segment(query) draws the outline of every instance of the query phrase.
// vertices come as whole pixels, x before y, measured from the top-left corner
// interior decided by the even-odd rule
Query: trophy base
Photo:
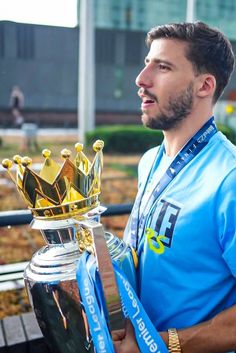
[[[48,245],[39,250],[33,257],[26,269],[24,275],[25,282],[31,304],[35,312],[39,325],[48,344],[55,351],[59,353],[94,353],[94,349],[85,312],[81,300],[76,279],[76,272],[77,264],[80,259],[81,253],[78,249],[77,241],[64,244]],[[124,242],[115,237],[109,233],[105,233],[106,241],[111,257],[121,264],[124,271],[131,282],[135,286],[135,272],[131,250]],[[113,322],[116,322],[116,312],[113,315]],[[117,322],[117,328],[119,328],[119,322]]]

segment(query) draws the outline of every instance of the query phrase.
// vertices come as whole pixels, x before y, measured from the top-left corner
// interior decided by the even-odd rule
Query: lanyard
[[[137,195],[131,215],[131,219],[125,232],[129,232],[130,244],[134,249],[137,249],[139,241],[144,231],[145,226],[151,207],[157,200],[170,183],[187,164],[207,145],[213,135],[218,131],[213,116],[202,127],[184,146],[176,156],[159,181],[155,184],[153,186],[146,204],[143,208],[142,212],[140,212],[140,205],[148,182],[160,160],[164,149],[164,145],[161,146],[158,152],[152,167],[147,178],[146,182],[140,189]]]
[[[79,260],[76,274],[78,285],[84,307],[88,320],[92,337],[96,351],[96,353],[115,353],[106,319],[106,309],[103,302],[99,277],[95,260],[91,255],[85,252],[82,255]],[[130,319],[133,325],[137,342],[142,353],[168,353],[167,348],[160,335],[156,330],[145,311],[136,294],[126,277],[115,261],[113,261],[113,266],[122,303],[124,315]]]

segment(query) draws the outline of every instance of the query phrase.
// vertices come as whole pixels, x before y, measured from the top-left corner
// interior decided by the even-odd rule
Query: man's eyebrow
[[[150,62],[151,61],[155,63],[159,64],[161,64],[159,63],[168,65],[172,67],[176,66],[172,63],[166,60],[160,59],[155,59],[155,58],[150,60],[147,56],[144,61],[145,63],[146,64]]]

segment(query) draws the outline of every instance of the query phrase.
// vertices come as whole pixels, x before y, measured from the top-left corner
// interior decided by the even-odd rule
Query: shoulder
[[[230,175],[233,171],[236,172],[236,146],[227,139],[225,135],[224,135],[220,132],[219,131],[216,135],[215,154],[215,158],[219,167],[219,172],[222,174],[226,174],[230,173]]]
[[[229,141],[221,132],[218,132],[211,140],[208,147],[205,155],[206,161],[206,167],[209,167],[214,170],[215,173],[223,176],[223,175],[231,172],[231,171],[236,169],[236,146]]]
[[[236,146],[227,139],[225,135],[224,135],[220,132],[218,132],[217,137],[219,138],[221,145],[225,152],[226,153],[234,160],[234,163],[236,160]]]
[[[230,191],[231,197],[233,192],[236,198],[236,189],[235,185],[236,179],[236,148],[220,131],[218,133],[214,135],[207,146],[203,150],[196,159],[194,166],[196,168],[197,166],[199,173],[204,181],[204,185],[215,195],[215,199],[217,199],[217,195],[222,195],[222,199],[225,197],[225,193]]]
[[[224,213],[227,208],[226,204],[230,205],[231,209],[234,204],[234,210],[236,206],[236,146],[231,143],[222,133],[218,132],[216,135],[213,151],[214,156],[212,156],[213,164],[210,164],[212,170],[211,171],[212,179],[211,183],[218,185],[218,189],[216,192],[216,200],[218,200],[218,208],[222,210]]]
[[[153,162],[160,147],[161,146],[157,146],[155,147],[150,149],[144,153],[140,160],[139,165],[147,162]]]

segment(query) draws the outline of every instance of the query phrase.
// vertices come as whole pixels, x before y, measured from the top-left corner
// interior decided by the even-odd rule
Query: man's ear
[[[214,76],[210,74],[203,74],[199,76],[199,80],[197,94],[198,96],[203,98],[206,97],[213,97],[216,87],[216,80]]]

